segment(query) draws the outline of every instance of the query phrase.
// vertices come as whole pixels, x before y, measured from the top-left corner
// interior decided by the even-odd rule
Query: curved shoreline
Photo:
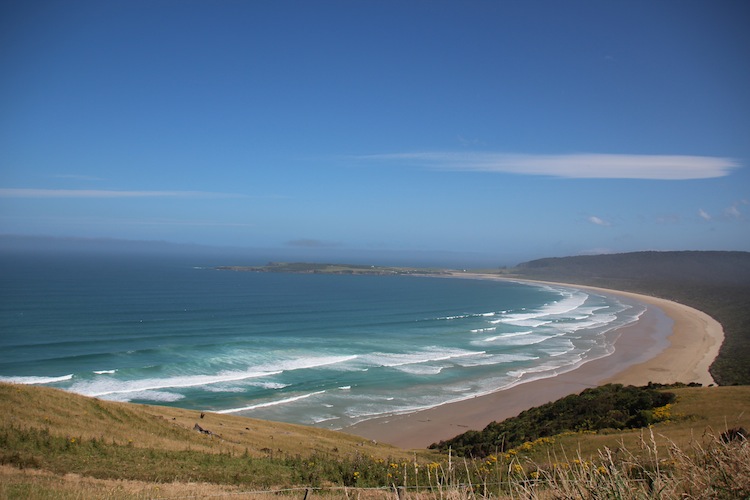
[[[706,386],[715,383],[707,369],[716,357],[724,337],[722,326],[705,313],[678,303],[646,295],[581,285],[500,277],[495,275],[456,273],[449,277],[501,280],[552,285],[594,291],[646,304],[647,309],[639,320],[616,330],[615,350],[611,355],[590,361],[572,370],[553,377],[526,382],[485,395],[417,412],[368,420],[343,429],[341,431],[405,448],[424,448],[435,442],[453,437],[468,430],[480,430],[490,423],[514,416],[525,410],[604,383],[621,383],[627,385],[644,385],[648,383],[698,382]]]

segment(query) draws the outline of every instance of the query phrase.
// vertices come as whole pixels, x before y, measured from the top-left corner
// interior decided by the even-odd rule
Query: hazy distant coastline
[[[431,276],[450,275],[452,271],[440,269],[380,266],[372,265],[326,264],[299,262],[271,262],[263,266],[218,266],[214,268],[218,270],[244,272],[275,273],[314,274],[357,275],[375,275],[379,276],[398,275],[424,275]]]

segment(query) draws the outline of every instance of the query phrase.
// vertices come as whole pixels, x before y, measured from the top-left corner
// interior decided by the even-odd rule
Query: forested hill
[[[610,283],[614,281],[630,282],[635,285],[641,283],[650,285],[658,282],[689,284],[750,286],[750,252],[694,251],[680,252],[640,252],[616,254],[539,259],[521,264],[515,269],[526,276],[555,277],[560,279],[595,280]]]
[[[508,272],[515,277],[589,285],[643,293],[677,301],[706,312],[722,324],[726,337],[718,358],[709,371],[719,385],[750,384],[750,252],[696,251],[676,252],[640,252],[619,254],[539,259],[521,264]]]

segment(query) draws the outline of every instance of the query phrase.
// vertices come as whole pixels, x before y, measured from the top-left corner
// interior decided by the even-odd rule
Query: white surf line
[[[279,405],[288,403],[308,398],[315,395],[321,394],[327,392],[324,390],[320,391],[275,401],[257,404],[239,408],[228,409],[215,411],[214,413],[223,414],[233,413],[267,407]]]

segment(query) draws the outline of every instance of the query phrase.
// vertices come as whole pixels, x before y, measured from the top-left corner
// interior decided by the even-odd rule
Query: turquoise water
[[[244,273],[213,270],[211,266],[228,262],[147,258],[5,255],[0,262],[0,380],[51,386],[104,399],[166,405],[306,424],[337,429],[368,418],[413,411],[471,397],[532,379],[550,377],[612,352],[612,335],[605,334],[635,320],[646,310],[643,305],[573,288],[494,281],[396,276],[350,276]]]

